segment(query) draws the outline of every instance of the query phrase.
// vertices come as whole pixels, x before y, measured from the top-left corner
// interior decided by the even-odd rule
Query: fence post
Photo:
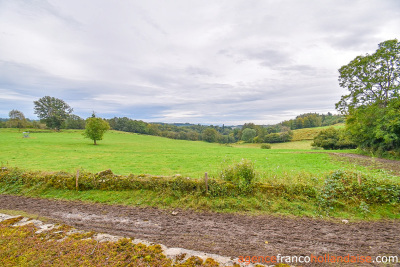
[[[205,172],[205,182],[206,194],[208,194],[208,174],[209,173]]]
[[[79,182],[78,184],[79,176],[79,169],[77,170],[76,179],[76,188],[77,192],[79,189],[79,184],[78,186]]]

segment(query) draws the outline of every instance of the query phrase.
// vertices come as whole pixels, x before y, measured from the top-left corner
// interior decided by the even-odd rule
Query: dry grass
[[[312,128],[298,129],[293,131],[293,137],[292,141],[311,140],[313,140],[315,136],[317,136],[320,131],[331,127],[338,128],[343,128],[344,126],[343,122],[342,124],[337,124],[332,126],[318,127]]]

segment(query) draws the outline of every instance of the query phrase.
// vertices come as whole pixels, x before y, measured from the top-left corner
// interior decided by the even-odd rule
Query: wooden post
[[[357,177],[358,179],[358,184],[361,185],[361,177],[358,173]]]
[[[205,182],[206,194],[208,194],[208,174],[209,173],[205,172]]]
[[[77,170],[76,179],[76,189],[78,192],[79,188],[78,184],[79,176],[79,169]]]

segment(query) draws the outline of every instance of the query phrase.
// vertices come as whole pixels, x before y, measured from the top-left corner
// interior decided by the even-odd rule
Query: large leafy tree
[[[371,55],[359,56],[346,65],[339,69],[340,74],[339,79],[340,86],[347,89],[350,93],[346,95],[342,96],[341,100],[336,104],[336,108],[340,111],[346,114],[352,109],[363,105],[367,105],[377,103],[382,107],[386,107],[391,99],[399,97],[400,83],[400,43],[395,39],[380,43],[377,51]]]
[[[95,117],[91,117],[86,120],[86,123],[84,135],[84,136],[93,140],[94,141],[94,145],[97,145],[97,141],[103,139],[103,136],[106,131],[110,129],[110,126],[108,122],[100,118]]]
[[[63,122],[68,118],[69,114],[71,114],[73,110],[67,103],[60,99],[53,97],[45,96],[34,102],[35,107],[34,108],[34,113],[37,114],[40,119],[45,122],[47,127],[59,130]]]
[[[339,77],[340,86],[348,89],[349,94],[342,96],[341,100],[335,105],[337,109],[346,115],[346,125],[351,134],[353,139],[361,148],[382,154],[388,151],[392,151],[391,153],[400,153],[400,123],[398,118],[400,115],[399,103],[400,79],[400,43],[396,40],[389,40],[379,44],[379,48],[375,53],[357,57],[348,64],[339,69],[340,76]]]

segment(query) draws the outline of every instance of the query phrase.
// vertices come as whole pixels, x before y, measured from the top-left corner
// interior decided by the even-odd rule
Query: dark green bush
[[[349,132],[346,131],[342,129],[336,129],[332,127],[329,128],[325,130],[323,130],[314,138],[314,142],[312,144],[313,147],[321,147],[328,150],[331,149],[350,149],[358,147],[353,142],[351,139]]]
[[[261,149],[271,149],[271,145],[269,144],[262,144],[261,147]]]

